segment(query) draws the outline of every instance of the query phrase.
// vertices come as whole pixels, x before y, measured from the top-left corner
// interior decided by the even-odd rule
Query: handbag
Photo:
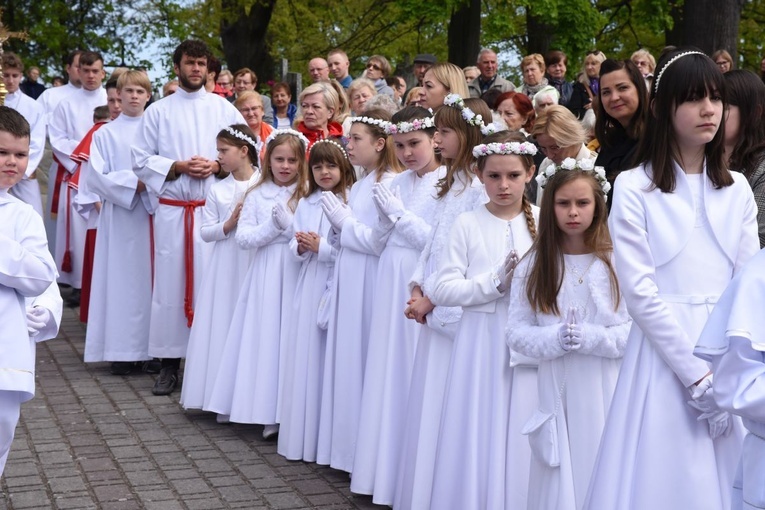
[[[546,466],[555,468],[560,466],[560,452],[557,421],[557,414],[560,407],[563,392],[565,387],[567,372],[566,358],[565,355],[563,359],[564,367],[564,375],[559,390],[556,402],[555,409],[552,413],[537,409],[521,430],[521,434],[528,436],[530,446],[533,456],[540,462]]]

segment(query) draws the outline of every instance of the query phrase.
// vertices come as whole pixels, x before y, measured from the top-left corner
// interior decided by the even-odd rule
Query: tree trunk
[[[450,18],[448,33],[448,61],[460,67],[475,66],[480,49],[481,13],[481,0],[468,0],[459,8],[454,10]]]
[[[677,46],[693,45],[710,55],[718,49],[726,49],[736,61],[740,18],[743,7],[743,0],[685,0],[681,7],[673,5],[671,11],[676,26],[666,32],[666,43]]]
[[[244,67],[252,69],[257,74],[259,86],[274,78],[274,62],[270,55],[268,41],[266,37],[269,23],[277,0],[261,0],[254,3],[246,13],[242,0],[222,0],[222,8],[224,15],[221,24],[221,40],[227,65],[232,72]]]
[[[527,37],[527,55],[537,53],[545,56],[552,46],[552,39],[555,32],[555,27],[545,22],[543,18],[535,17],[530,8],[526,11]]]

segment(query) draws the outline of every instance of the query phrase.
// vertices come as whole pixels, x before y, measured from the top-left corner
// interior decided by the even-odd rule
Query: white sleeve
[[[63,309],[63,301],[57,283],[53,282],[42,294],[34,298],[27,299],[27,308],[43,307],[47,309],[51,315],[50,320],[39,330],[38,334],[33,337],[36,343],[55,338],[59,330]]]
[[[245,199],[243,207],[238,224],[235,236],[238,245],[243,249],[251,249],[261,247],[267,245],[283,233],[275,224],[270,216],[258,223],[257,210],[259,206],[256,193],[250,193]]]
[[[161,195],[168,174],[172,165],[175,161],[167,157],[159,156],[159,122],[158,113],[154,114],[154,109],[150,107],[142,117],[138,132],[131,149],[133,169],[139,179],[144,182],[147,188],[157,195]]]
[[[228,213],[228,206],[221,203],[215,191],[215,186],[213,186],[208,193],[202,212],[202,224],[200,230],[201,238],[207,243],[219,241],[230,237],[224,231],[224,224],[230,216]]]
[[[132,210],[137,203],[138,199],[136,192],[138,178],[130,166],[130,161],[124,161],[125,168],[108,168],[109,164],[105,157],[109,153],[97,131],[91,146],[90,157],[87,164],[90,168],[86,170],[87,190],[96,194],[104,200],[122,208]]]
[[[17,214],[14,219],[18,224],[15,229],[18,235],[17,240],[0,233],[0,285],[14,289],[21,295],[25,297],[31,297],[40,295],[56,280],[57,274],[56,266],[49,252],[42,219],[37,213],[30,209],[29,214]]]
[[[729,340],[729,350],[721,356],[714,356],[713,361],[714,383],[713,381],[715,399],[720,407],[738,415],[765,424],[765,352],[753,349],[751,340],[733,335]]]
[[[628,311],[635,322],[685,387],[689,387],[704,376],[709,371],[707,363],[694,356],[693,351],[695,346],[666,303],[660,296],[655,274],[656,268],[650,247],[646,221],[647,210],[639,187],[626,179],[630,173],[623,173],[618,177],[614,187],[613,206],[609,220],[609,227],[613,240],[616,270]]]
[[[73,173],[76,168],[76,162],[72,160],[70,156],[77,147],[80,141],[69,138],[67,128],[69,121],[66,106],[66,101],[62,101],[53,113],[50,124],[48,128],[50,141],[54,154],[69,173]]]
[[[25,174],[27,178],[37,169],[41,162],[44,154],[46,133],[46,126],[44,110],[41,106],[35,103],[36,106],[33,118],[28,118],[31,132],[30,137],[30,150],[27,170]]]

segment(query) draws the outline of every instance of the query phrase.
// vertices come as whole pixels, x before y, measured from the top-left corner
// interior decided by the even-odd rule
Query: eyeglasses
[[[381,68],[378,64],[374,63],[368,63],[366,67],[368,69],[373,69],[379,71],[381,70]]]
[[[243,114],[253,113],[263,109],[263,107],[258,105],[258,106],[251,107],[247,108],[240,108],[239,111]]]

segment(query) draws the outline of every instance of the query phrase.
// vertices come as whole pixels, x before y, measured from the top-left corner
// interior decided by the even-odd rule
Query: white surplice
[[[720,298],[701,335],[694,352],[697,356],[712,363],[714,378],[713,384],[715,400],[721,408],[741,417],[744,425],[749,432],[745,439],[738,471],[734,483],[733,510],[757,510],[765,508],[765,407],[765,316],[762,312],[765,304],[765,250],[760,250],[735,277]]]
[[[609,225],[614,243],[616,269],[624,299],[633,322],[584,507],[629,509],[662,508],[730,508],[733,477],[740,452],[743,430],[738,420],[731,435],[711,440],[706,420],[698,421],[700,412],[688,405],[690,387],[709,372],[709,364],[693,356],[693,349],[710,312],[732,277],[759,248],[754,197],[744,175],[732,173],[734,184],[717,190],[705,174],[688,175],[675,163],[676,190],[666,194],[651,185],[649,165],[624,172],[617,177]]]
[[[24,178],[11,188],[10,193],[26,203],[30,204],[42,217],[43,213],[40,188],[36,179],[30,178],[37,169],[42,159],[45,146],[46,125],[44,108],[37,102],[19,90],[14,93],[7,94],[4,105],[17,111],[30,123],[30,147],[28,164]]]
[[[223,228],[224,224],[231,216],[237,204],[243,202],[246,191],[260,179],[260,172],[256,170],[248,181],[236,181],[233,175],[212,184],[203,211],[203,221],[200,231],[202,240],[213,245],[211,257],[202,279],[198,302],[195,306],[195,317],[190,333],[184,372],[184,381],[180,401],[185,409],[206,409],[210,400],[222,353],[222,345],[226,338],[242,284],[254,251],[240,249],[235,240],[236,227],[226,234]]]
[[[153,207],[147,193],[136,194],[138,179],[132,169],[130,145],[137,135],[141,117],[129,117],[123,114],[94,133],[87,169],[89,190],[101,198],[102,206],[94,257],[89,315],[84,356],[85,362],[110,361],[139,361],[149,359],[148,350],[149,321],[152,289],[150,218]]]
[[[99,88],[93,91],[81,89],[64,98],[53,113],[49,126],[49,136],[54,155],[71,175],[75,172],[78,164],[70,157],[78,145],[94,124],[93,119],[93,112],[96,107],[105,105],[107,100],[105,89]],[[56,232],[56,237],[60,242],[56,243],[54,255],[59,271],[59,283],[68,284],[75,288],[81,288],[85,241],[87,222],[76,210],[73,203],[69,206],[67,198],[69,188],[67,181],[61,181]],[[62,272],[62,263],[66,249],[67,213],[70,221],[69,230],[72,272]],[[53,193],[55,181],[49,183],[49,194]]]
[[[216,138],[219,131],[228,125],[245,123],[244,119],[232,104],[219,96],[207,93],[203,88],[194,92],[188,92],[180,88],[172,95],[150,105],[143,116],[137,139],[132,147],[133,169],[151,193],[160,198],[183,201],[203,201],[216,177],[210,176],[205,179],[197,179],[184,174],[171,181],[165,181],[174,161],[185,161],[197,155],[214,161],[217,157]],[[155,266],[149,340],[149,356],[164,358],[185,358],[190,329],[184,309],[187,270],[184,259],[184,207],[159,204],[154,216]],[[195,299],[212,247],[201,240],[202,206],[194,208],[193,253],[193,294]]]

